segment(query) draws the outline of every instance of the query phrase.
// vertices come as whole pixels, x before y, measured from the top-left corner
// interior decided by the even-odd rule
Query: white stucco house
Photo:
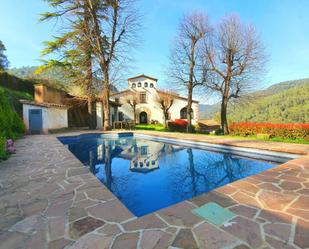
[[[158,79],[143,74],[128,79],[128,87],[126,90],[112,94],[112,98],[119,99],[121,105],[118,109],[118,115],[117,120],[121,121],[126,120],[133,120],[134,116],[132,107],[126,102],[126,98],[131,95],[137,96],[138,100],[138,104],[136,107],[136,117],[137,123],[141,124],[145,124],[150,123],[153,121],[157,121],[160,123],[164,122],[162,110],[157,100],[159,94],[167,94],[167,92],[159,89],[158,86]],[[176,93],[168,93],[174,98],[173,104],[169,110],[168,120],[183,119],[187,119],[187,98],[182,97]],[[199,102],[193,99],[192,108],[192,123],[195,124],[198,122],[199,116]]]

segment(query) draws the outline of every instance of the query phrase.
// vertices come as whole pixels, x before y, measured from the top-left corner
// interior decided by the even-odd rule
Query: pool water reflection
[[[184,146],[165,143],[134,137],[124,137],[120,138],[95,134],[72,137],[65,137],[59,138],[62,143],[67,144],[69,149],[107,188],[111,190],[128,209],[136,216],[141,216],[212,190],[219,187],[242,178],[255,174],[276,166],[277,165],[273,163],[238,157],[231,154],[218,153]]]

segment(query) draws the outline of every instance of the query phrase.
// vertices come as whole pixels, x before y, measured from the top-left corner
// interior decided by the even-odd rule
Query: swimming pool
[[[258,160],[246,157],[242,157],[221,149],[220,152],[202,149],[200,144],[196,143],[197,148],[191,145],[174,140],[161,139],[144,136],[126,136],[120,137],[113,135],[91,134],[86,134],[72,137],[59,137],[60,141],[87,167],[133,214],[139,217],[157,210],[196,196],[232,182],[277,166],[278,162]],[[283,157],[280,161],[288,160]]]

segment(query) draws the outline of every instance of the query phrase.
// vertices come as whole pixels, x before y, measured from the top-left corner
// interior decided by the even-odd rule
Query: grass
[[[309,140],[304,139],[300,138],[293,139],[289,138],[282,138],[278,137],[268,138],[262,138],[255,136],[247,136],[247,137],[232,135],[217,135],[198,133],[192,133],[192,135],[202,136],[206,136],[220,138],[233,138],[247,140],[265,141],[274,142],[294,143],[299,144],[309,144]],[[137,130],[146,130],[164,132],[169,132],[168,128],[164,128],[163,125],[159,124],[152,124],[146,125],[148,124],[144,125],[136,125],[135,128]]]
[[[168,128],[164,128],[162,124],[137,124],[139,125],[135,125],[135,129],[138,130],[146,130],[157,131],[164,132],[169,131]]]
[[[21,99],[33,100],[33,99],[32,95],[26,92],[18,91],[14,90],[4,87],[0,86],[0,90],[1,89],[3,90],[5,95],[10,98]]]

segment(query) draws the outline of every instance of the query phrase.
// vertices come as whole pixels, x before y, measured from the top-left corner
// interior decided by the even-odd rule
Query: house
[[[73,96],[62,90],[43,84],[34,84],[34,101],[20,100],[23,106],[23,119],[25,126],[26,134],[47,134],[51,131],[60,129],[78,127],[78,128],[90,126],[90,122],[94,122],[93,126],[99,129],[103,127],[103,117],[102,100],[99,98],[95,98],[92,103],[94,107],[91,116],[88,112],[87,103],[87,97],[79,96]],[[118,115],[118,107],[121,105],[115,100],[110,100],[111,112],[110,111],[111,119],[111,126],[112,123]]]
[[[157,100],[158,100],[159,95],[166,94],[170,95],[171,98],[173,98],[173,104],[169,110],[168,117],[169,120],[182,119],[187,119],[187,98],[182,97],[178,94],[164,91],[158,89],[158,79],[142,74],[128,79],[128,87],[126,90],[112,94],[112,97],[120,100],[121,105],[118,110],[118,121],[129,120],[134,120],[134,113],[132,108],[129,103],[125,100],[131,97],[129,96],[136,96],[138,101],[136,108],[136,117],[137,123],[141,124],[145,124],[153,122],[164,123],[163,113]],[[195,124],[198,122],[199,112],[199,102],[193,99],[192,108],[192,123]]]
[[[103,115],[102,100],[99,96],[93,99],[93,106],[91,115],[88,113],[87,102],[87,97],[79,96],[72,96],[63,90],[44,84],[34,84],[34,101],[20,100],[23,105],[23,118],[27,134],[46,134],[53,130],[77,127],[94,127],[100,130],[103,126]],[[115,121],[119,121],[134,120],[132,107],[127,103],[126,99],[131,96],[137,97],[137,104],[136,109],[137,123],[146,124],[153,122],[163,123],[163,113],[157,100],[159,96],[166,95],[173,99],[173,104],[169,110],[168,117],[169,120],[180,119],[187,119],[187,99],[176,93],[162,91],[157,88],[157,79],[144,75],[140,75],[128,79],[128,89],[111,94],[110,103],[110,125],[112,126]],[[198,123],[198,101],[193,100],[192,107],[192,124]]]

